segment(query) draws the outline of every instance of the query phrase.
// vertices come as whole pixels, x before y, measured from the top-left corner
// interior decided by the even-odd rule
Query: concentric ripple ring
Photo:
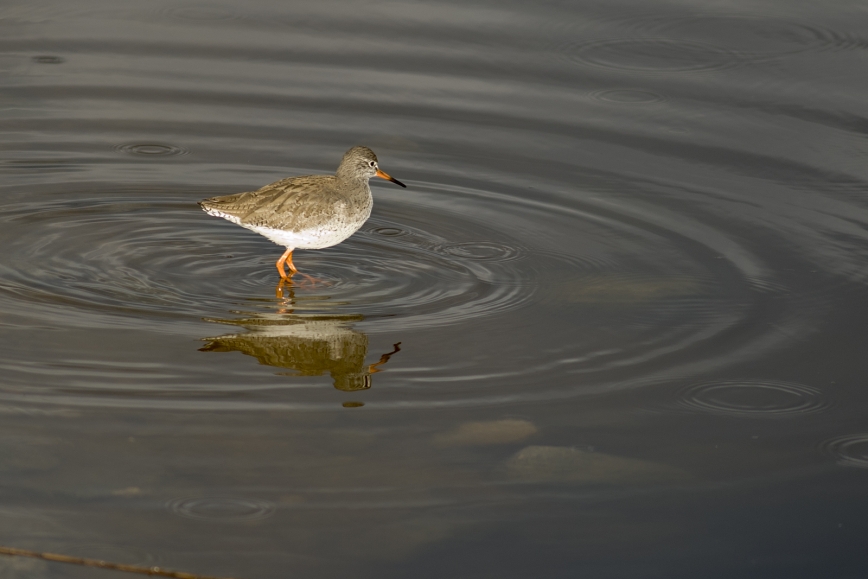
[[[265,519],[273,515],[277,508],[271,503],[266,501],[251,499],[242,499],[226,497],[202,497],[200,498],[184,498],[176,499],[167,503],[167,508],[172,512],[186,518],[207,521],[234,523]]]
[[[868,433],[862,433],[843,436],[824,441],[820,446],[826,453],[836,458],[839,464],[843,466],[862,468],[868,468]]]
[[[796,416],[814,413],[825,410],[831,403],[821,390],[807,385],[787,382],[746,380],[744,381],[724,381],[708,382],[691,385],[680,392],[679,404],[683,407],[707,413],[729,416],[753,418],[771,418]]]

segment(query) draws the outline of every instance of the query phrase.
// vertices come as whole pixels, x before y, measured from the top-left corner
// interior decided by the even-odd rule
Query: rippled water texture
[[[720,577],[855,578],[864,573],[868,433],[865,410],[868,251],[866,58],[868,14],[861,3],[528,3],[34,2],[0,4],[0,401],[1,545],[212,575],[243,577]],[[295,263],[307,276],[280,285],[274,265],[284,248],[198,209],[202,198],[254,189],[287,176],[332,173],[349,146],[371,146],[384,170],[409,186],[372,181],[375,204],[371,219],[346,242],[325,250],[295,252]],[[84,570],[51,562],[1,558],[1,577],[91,577]]]

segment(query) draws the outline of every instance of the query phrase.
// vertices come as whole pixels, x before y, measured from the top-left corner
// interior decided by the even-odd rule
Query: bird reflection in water
[[[284,375],[309,376],[331,375],[335,389],[347,392],[371,389],[371,375],[381,371],[381,366],[387,363],[391,356],[400,351],[400,342],[393,345],[393,350],[382,355],[377,363],[365,364],[368,348],[368,336],[352,328],[352,324],[363,320],[363,316],[350,314],[339,315],[294,313],[295,298],[291,281],[286,296],[282,300],[281,308],[275,313],[257,313],[245,318],[231,319],[206,318],[207,321],[241,327],[247,331],[204,339],[209,342],[199,350],[206,352],[239,352],[257,358],[260,364],[295,370]],[[278,289],[278,296],[283,297],[284,285],[283,279]],[[362,406],[357,402],[347,402],[345,406]]]

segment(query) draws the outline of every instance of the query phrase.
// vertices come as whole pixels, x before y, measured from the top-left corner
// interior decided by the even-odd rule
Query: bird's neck
[[[368,178],[355,175],[348,175],[337,173],[335,177],[338,184],[341,186],[353,189],[367,189],[368,182]]]

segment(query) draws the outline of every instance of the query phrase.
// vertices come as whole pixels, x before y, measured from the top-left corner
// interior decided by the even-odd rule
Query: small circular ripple
[[[654,73],[694,72],[721,69],[738,64],[738,58],[730,51],[700,42],[674,40],[662,38],[634,39],[630,38],[599,41],[569,45],[562,50],[577,62],[605,68]]]
[[[200,520],[219,522],[243,522],[268,518],[275,513],[275,506],[270,502],[252,499],[242,499],[223,497],[204,497],[200,498],[182,498],[173,500],[167,503],[168,510],[183,517]]]
[[[447,244],[436,247],[435,251],[451,256],[478,261],[506,261],[519,258],[523,255],[523,251],[519,248],[491,242],[467,242],[463,243]]]
[[[576,62],[607,68],[643,72],[671,73],[676,72],[694,72],[727,68],[808,51],[861,49],[865,42],[850,35],[807,23],[760,16],[694,14],[685,16],[665,15],[644,16],[616,21],[619,26],[629,28],[629,37],[586,42],[573,42],[560,47],[559,51]]]
[[[627,89],[610,89],[595,92],[591,94],[592,98],[609,103],[624,104],[649,104],[663,101],[665,97],[657,93],[645,90]]]
[[[752,59],[790,54],[806,51],[846,47],[857,42],[844,34],[809,23],[785,20],[775,17],[715,14],[694,14],[681,17],[673,16],[666,17],[656,16],[633,20],[626,23],[638,34],[662,36],[688,42],[699,42],[725,48],[742,57]]]
[[[868,468],[868,434],[863,433],[843,436],[827,440],[820,444],[820,448],[828,454],[836,458],[839,464],[846,466],[862,468]]]
[[[770,418],[795,416],[815,413],[825,409],[831,404],[822,391],[813,387],[796,383],[769,381],[716,381],[691,385],[680,392],[679,406],[712,414],[754,418]]]
[[[378,235],[389,237],[394,237],[408,235],[408,232],[400,228],[396,227],[378,227],[370,230],[370,231]]]
[[[184,148],[168,144],[150,143],[132,143],[130,144],[122,144],[115,147],[117,151],[128,154],[146,157],[159,157],[184,155],[190,152]]]

